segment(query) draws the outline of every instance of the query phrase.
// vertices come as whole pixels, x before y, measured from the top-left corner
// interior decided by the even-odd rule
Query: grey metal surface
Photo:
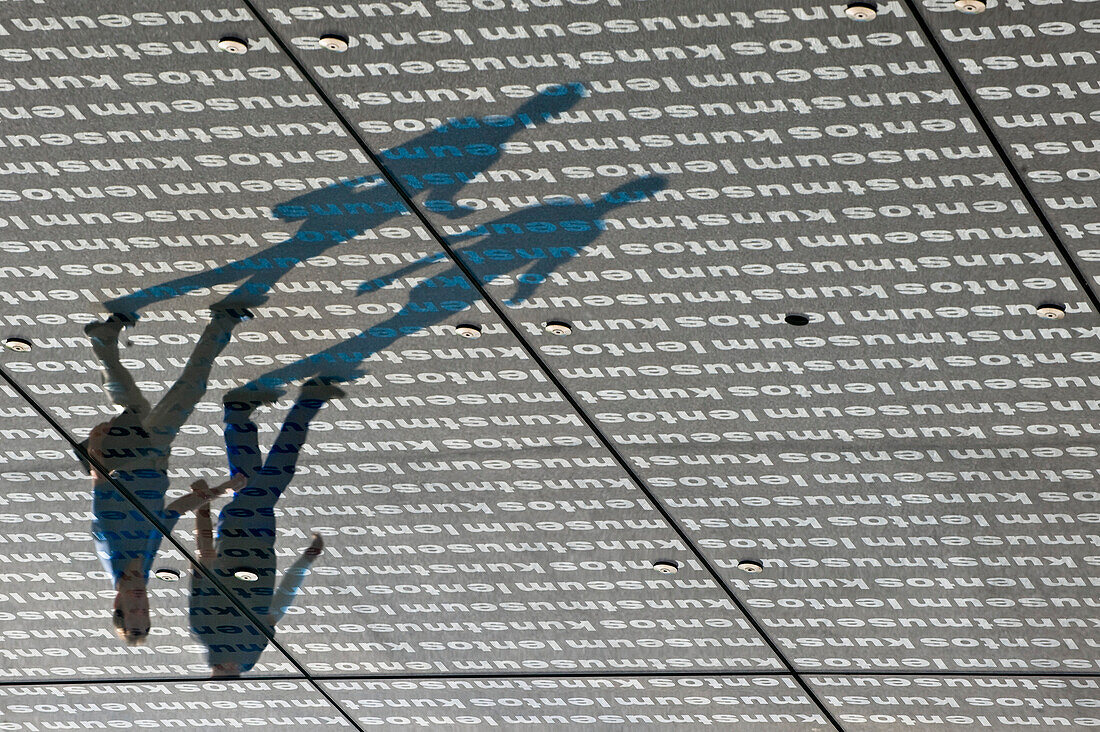
[[[1018,98],[994,107],[973,59],[989,44],[957,29],[1027,24],[1006,54],[1042,54],[1046,36],[1072,24],[1083,53],[1096,20],[1087,5],[996,4],[970,18],[941,3],[881,3],[874,22],[851,22],[841,4],[799,8],[750,4],[465,0],[303,6],[189,1],[165,10],[140,4],[12,3],[0,10],[1,84],[0,339],[26,339],[30,352],[3,351],[2,514],[44,525],[30,538],[2,537],[35,558],[5,598],[5,657],[23,663],[7,680],[56,689],[69,680],[119,682],[244,672],[221,688],[169,684],[211,704],[245,689],[279,699],[278,676],[307,676],[300,692],[361,729],[446,709],[435,729],[518,724],[585,726],[892,729],[907,721],[845,718],[862,702],[830,696],[859,674],[921,672],[944,684],[969,671],[1059,680],[1094,668],[1097,351],[1088,146],[1032,138],[1049,128],[1001,124],[1015,114],[1088,113],[1089,64],[1069,66],[1078,96]],[[153,579],[150,641],[132,649],[107,636],[115,579],[92,545],[93,484],[129,506],[140,536],[165,536],[146,569],[178,569],[178,591]],[[1061,66],[1027,70],[987,59],[981,69],[1009,87],[1061,83]],[[190,629],[217,605],[233,619],[187,646]],[[264,656],[211,647],[240,634],[257,636]],[[204,512],[190,492],[197,480],[225,487]],[[1051,182],[1024,149],[1051,158],[1063,182]],[[75,633],[78,612],[97,618],[99,636]],[[63,721],[67,712],[39,711],[13,722]],[[217,50],[226,35],[246,41],[247,54]],[[347,38],[343,54],[321,47],[323,35]],[[112,654],[77,666],[59,653]],[[650,701],[616,701],[617,683]],[[1064,319],[1042,320],[1041,306],[1063,308]],[[570,699],[553,712],[542,694]]]
[[[1083,729],[1096,725],[1097,681],[1095,677],[1082,676],[1057,678],[1039,676],[1029,677],[941,676],[871,677],[850,676],[846,677],[811,677],[811,681],[847,729],[888,730],[909,728],[942,730],[1003,729],[1019,726],[1047,728]]]
[[[268,726],[305,732],[322,728],[354,729],[339,712],[303,680],[228,681],[187,682],[98,683],[85,685],[30,686],[7,686],[0,688],[0,713],[6,730],[105,728],[168,729],[238,728]]]
[[[533,678],[525,679],[476,679],[327,681],[323,686],[365,727],[421,726],[439,730],[561,728],[695,729],[708,727],[753,730],[824,730],[832,728],[792,679],[784,677],[693,676],[689,677],[657,676],[648,678],[598,677],[572,679]]]
[[[950,3],[922,0],[920,11],[984,119],[1057,234],[1095,289],[1098,277],[1096,239],[1100,231],[1096,215],[1097,170],[1095,141],[1088,137],[1087,129],[1097,121],[1096,105],[1089,97],[1096,93],[1095,38],[1099,20],[1095,9],[1084,3],[1055,3],[1006,2],[991,5],[990,12],[968,17],[951,11]]]

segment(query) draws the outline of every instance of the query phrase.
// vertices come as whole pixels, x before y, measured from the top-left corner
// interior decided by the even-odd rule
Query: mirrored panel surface
[[[1052,3],[1026,2],[969,3],[971,12],[962,12],[951,0],[920,0],[919,9],[977,108],[1064,244],[1095,290],[1100,272],[1096,237],[1100,230],[1096,200],[1097,150],[1085,131],[1100,118],[1091,95],[1096,93],[1095,53],[1096,13],[1087,3],[1067,2]]]
[[[278,74],[247,71],[248,64],[280,53],[244,15],[233,32],[247,34],[248,52],[234,55],[214,41],[229,31],[202,9],[180,16],[179,37],[161,50],[156,31],[135,20],[134,33],[164,58],[136,72],[137,58],[111,57],[103,63],[129,84],[125,104],[179,120],[217,125],[147,192],[94,197],[103,213],[86,214],[60,194],[38,204],[24,197],[20,216],[40,230],[81,225],[81,239],[33,240],[11,248],[21,261],[40,261],[35,277],[75,283],[75,289],[23,290],[25,280],[6,280],[5,298],[19,306],[8,318],[9,337],[25,339],[30,350],[9,353],[3,364],[22,389],[139,499],[157,501],[168,483],[210,498],[187,507],[173,527],[177,540],[231,594],[283,633],[289,652],[314,673],[414,673],[475,670],[639,669],[780,669],[782,665],[718,583],[518,340],[369,164],[309,84],[281,57]],[[241,102],[196,108],[169,103],[177,77],[170,64],[198,47],[211,94],[237,90]],[[137,144],[149,160],[177,151],[175,136],[147,135],[138,128],[116,133],[108,145]],[[90,166],[100,186],[124,182],[149,166],[139,160]],[[143,197],[172,203],[173,211],[135,217],[129,207]],[[229,227],[232,237],[194,233],[191,223]],[[46,54],[27,63],[47,67],[56,61]],[[138,118],[118,112],[120,126]],[[514,237],[499,246],[522,247]]]
[[[665,502],[796,666],[804,670],[865,672],[883,670],[968,671],[976,648],[986,649],[989,668],[1004,672],[1094,672],[1096,660],[1090,648],[1097,602],[1091,579],[1095,542],[1096,446],[1079,442],[1030,448],[1002,445],[979,449],[942,446],[928,449],[880,450],[848,444],[787,449],[776,453],[728,453],[722,465],[687,468],[668,452],[647,457]]]
[[[1096,14],[1083,2],[912,0],[811,6],[694,0],[445,0],[330,4],[178,2],[165,9],[132,0],[101,7],[68,1],[0,4],[0,343],[0,639],[0,728],[207,727],[910,729],[1094,727],[1095,603],[1098,395],[1093,145],[1088,138]]]
[[[808,677],[809,681],[846,730],[880,730],[917,729],[952,731],[1025,727],[1048,729],[1088,729],[1100,723],[1096,710],[1098,702],[1096,677],[1020,677],[948,676]]]
[[[621,728],[650,730],[714,728],[748,730],[804,730],[823,731],[834,729],[793,679],[782,676],[754,677],[722,676],[669,677],[643,678],[620,677],[453,679],[402,681],[327,681],[322,684],[362,728],[414,726],[443,730],[560,728]]]
[[[99,683],[74,685],[0,686],[0,724],[4,730],[35,732],[39,730],[92,729],[193,729],[267,727],[305,732],[321,729],[355,729],[345,716],[306,681],[220,681],[199,682],[119,683]]]

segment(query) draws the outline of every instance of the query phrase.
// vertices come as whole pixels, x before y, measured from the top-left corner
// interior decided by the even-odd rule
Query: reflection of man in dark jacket
[[[401,197],[380,175],[341,181],[301,195],[272,209],[273,217],[286,221],[301,221],[298,232],[270,248],[217,268],[166,282],[105,303],[105,309],[136,321],[142,308],[204,288],[239,282],[239,286],[219,302],[220,307],[242,308],[263,304],[276,283],[299,263],[319,255],[397,217],[410,215]],[[409,187],[411,180],[424,189],[428,198],[454,199],[469,179],[488,170],[502,154],[500,147],[523,127],[517,117],[537,122],[541,116],[566,111],[580,99],[572,90],[568,94],[535,97],[518,109],[510,126],[453,127],[445,124],[382,154],[381,159],[387,170]],[[453,209],[447,216],[462,216],[463,212]],[[410,195],[416,196],[420,191],[411,189]]]
[[[214,360],[230,340],[232,329],[244,314],[215,310],[212,321],[204,330],[181,375],[155,407],[151,406],[121,362],[118,342],[123,320],[116,317],[86,326],[93,349],[105,368],[105,389],[113,403],[123,408],[120,414],[93,429],[83,448],[94,461],[84,461],[94,481],[92,533],[103,564],[115,580],[114,623],[118,634],[131,645],[142,644],[150,626],[146,589],[150,568],[163,536],[116,487],[122,485],[169,530],[180,516],[204,503],[229,485],[211,491],[203,485],[193,486],[191,493],[166,506],[164,497],[169,485],[168,468],[171,445],[182,424],[187,420],[199,399],[203,396]]]
[[[632,181],[609,193],[599,202],[523,209],[491,223],[482,230],[475,230],[468,238],[480,237],[480,241],[453,249],[457,257],[475,265],[471,268],[484,280],[507,276],[520,270],[515,291],[508,303],[520,303],[531,295],[540,281],[575,256],[580,256],[602,233],[602,219],[612,211],[661,190],[665,184],[665,178],[649,177]],[[389,347],[409,332],[427,328],[450,317],[452,310],[438,306],[443,302],[470,302],[471,290],[462,271],[454,264],[414,286],[404,307],[393,316],[334,346],[270,372],[233,391],[234,398],[248,399],[252,393],[277,394],[279,389],[295,380],[318,377],[347,382],[360,374],[361,363],[371,355]],[[417,262],[360,285],[360,292],[383,287],[418,273],[437,262],[446,261],[441,255]]]
[[[277,570],[275,505],[293,477],[301,448],[305,441],[310,422],[327,400],[343,393],[334,387],[311,383],[304,387],[264,460],[259,450],[257,428],[250,415],[257,403],[225,402],[225,442],[231,472],[237,481],[232,500],[219,511],[216,534],[212,526],[209,503],[196,510],[196,537],[200,563],[214,574],[231,595],[242,602],[272,632],[292,603],[309,567],[324,547],[319,535],[285,573],[282,582],[275,586]],[[269,642],[250,621],[239,615],[227,616],[219,611],[226,604],[217,588],[201,572],[192,572],[191,628],[208,648],[208,661],[215,676],[237,676],[252,669]]]

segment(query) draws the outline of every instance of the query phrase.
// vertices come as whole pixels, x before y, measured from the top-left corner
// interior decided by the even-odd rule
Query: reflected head
[[[145,645],[149,632],[148,616],[143,624],[128,624],[126,616],[122,608],[115,608],[112,617],[112,622],[117,636],[129,646],[134,647]]]

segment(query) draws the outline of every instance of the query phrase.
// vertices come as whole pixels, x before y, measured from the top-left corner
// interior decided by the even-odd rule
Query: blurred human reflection
[[[94,351],[104,367],[105,392],[123,410],[112,419],[95,427],[82,445],[84,466],[93,478],[93,511],[92,534],[101,560],[114,579],[113,623],[119,636],[130,645],[143,644],[150,627],[147,587],[150,569],[163,536],[118,487],[122,486],[150,513],[158,518],[168,531],[181,515],[202,505],[219,492],[233,487],[231,482],[210,490],[205,484],[194,484],[190,493],[165,506],[166,492],[169,486],[168,467],[172,441],[204,393],[214,360],[230,341],[232,328],[246,315],[237,311],[215,310],[179,378],[153,408],[119,358],[119,335],[125,320],[115,317],[85,327]]]
[[[215,534],[209,503],[197,508],[195,534],[200,564],[216,577],[219,583],[272,632],[293,601],[312,563],[323,550],[323,541],[317,534],[276,586],[277,567],[275,506],[294,475],[300,451],[306,439],[310,422],[327,401],[343,394],[338,388],[318,382],[307,382],[284,421],[266,459],[262,457],[252,413],[260,402],[225,401],[225,440],[230,469],[235,481],[233,499],[220,510]],[[252,669],[269,642],[236,608],[226,608],[223,596],[207,575],[194,569],[191,576],[191,628],[208,649],[208,660],[214,677],[238,676]]]

